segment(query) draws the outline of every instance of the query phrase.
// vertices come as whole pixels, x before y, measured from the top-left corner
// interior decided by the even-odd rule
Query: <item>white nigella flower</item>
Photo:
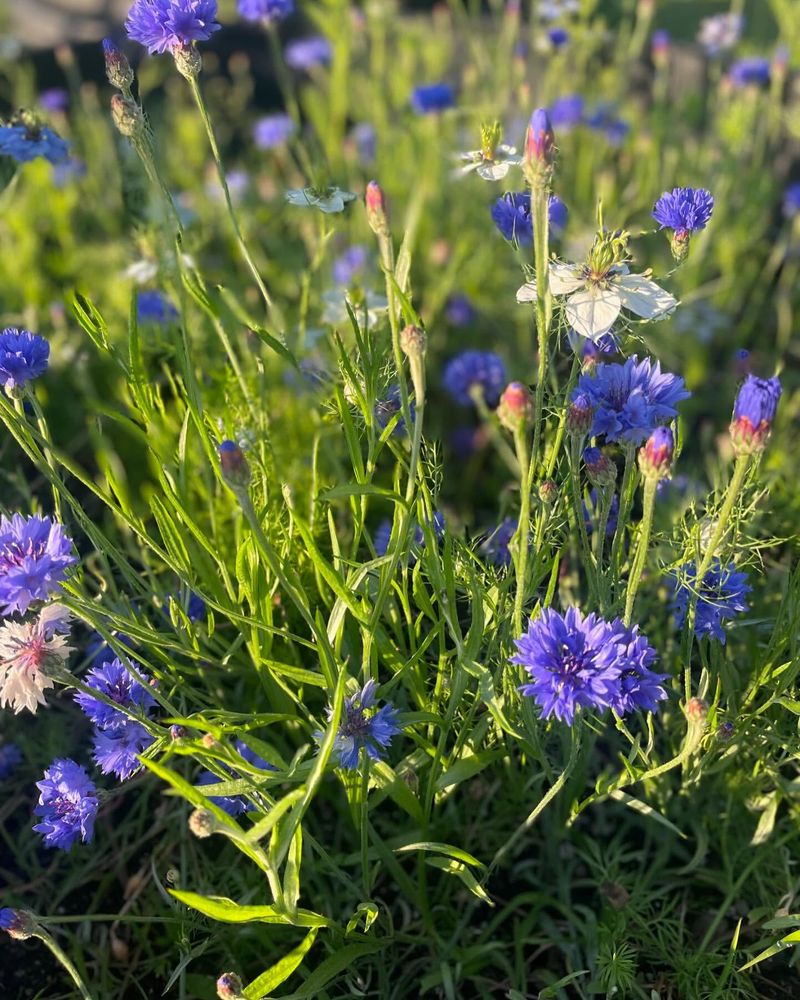
[[[345,208],[345,204],[355,199],[356,195],[350,192],[343,191],[337,187],[329,187],[321,188],[308,187],[301,189],[291,189],[285,193],[286,201],[293,205],[301,207],[315,207],[327,214],[342,212]]]
[[[568,323],[577,333],[596,342],[609,331],[624,309],[646,320],[662,319],[679,304],[673,296],[645,275],[631,273],[623,258],[626,250],[627,233],[615,234],[600,234],[596,239],[586,263],[580,264],[551,261],[549,271],[550,290],[554,296],[566,296],[565,315]],[[528,281],[517,290],[517,302],[535,302],[537,296],[536,281]]]
[[[55,685],[48,675],[48,666],[63,666],[73,649],[68,642],[69,616],[67,609],[55,603],[45,607],[36,618],[21,622],[7,619],[0,630],[0,707],[11,706],[17,715],[24,707],[35,714],[38,706],[46,704],[43,692]]]
[[[455,172],[455,176],[463,176],[475,170],[481,178],[490,181],[500,180],[506,177],[511,167],[520,165],[522,161],[514,146],[500,143],[501,129],[499,123],[495,122],[491,125],[484,125],[481,129],[481,148],[456,154],[456,158],[465,165],[458,168]]]
[[[153,282],[157,278],[159,267],[157,260],[145,257],[129,265],[123,272],[123,276],[133,281],[138,285],[147,285]],[[195,264],[193,258],[187,254],[183,254],[182,259],[184,266],[191,270],[195,268]]]

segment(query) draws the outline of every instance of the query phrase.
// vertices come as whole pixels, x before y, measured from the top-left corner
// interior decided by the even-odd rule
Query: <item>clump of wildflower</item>
[[[216,22],[217,10],[217,0],[135,0],[129,12],[125,26],[129,37],[147,48],[150,55],[169,52],[175,54],[180,50],[188,48],[198,41],[206,41],[222,26]]]
[[[592,436],[604,435],[609,442],[621,441],[632,444],[642,444],[658,425],[674,419],[677,415],[676,404],[690,396],[681,377],[661,372],[659,363],[646,358],[641,361],[634,355],[621,364],[598,364],[592,373],[581,375],[573,399],[579,394],[585,394],[594,408],[594,414],[591,431]]]
[[[712,56],[734,47],[739,41],[744,23],[742,15],[731,13],[721,13],[702,20],[697,38],[708,54]]]
[[[13,392],[44,373],[47,369],[50,350],[50,345],[46,339],[27,330],[14,328],[5,328],[0,334],[0,383],[8,393]]]
[[[376,682],[370,678],[359,692],[345,699],[339,725],[334,739],[333,754],[338,765],[345,769],[354,770],[358,768],[360,753],[363,749],[370,760],[384,760],[386,750],[394,736],[401,732],[403,728],[398,721],[398,712],[390,702],[376,710]],[[319,730],[315,735],[319,742],[324,734]],[[328,708],[328,718],[332,718],[332,711]]]
[[[533,222],[531,210],[531,195],[527,192],[513,193],[509,191],[496,200],[491,210],[491,216],[501,234],[509,241],[524,246],[531,245],[533,240]],[[556,195],[550,195],[548,209],[549,225],[554,235],[558,237],[566,225],[568,210],[563,201]]]
[[[67,641],[69,615],[65,608],[54,604],[45,607],[37,617],[24,622],[6,621],[0,629],[0,707],[11,706],[17,715],[25,708],[35,714],[39,705],[46,705],[44,691],[53,688],[54,684],[50,671],[64,666],[73,649]]]
[[[284,57],[288,66],[296,71],[308,71],[318,66],[330,63],[332,56],[332,46],[325,36],[316,35],[294,40],[287,45],[284,52]]]
[[[731,66],[728,73],[728,78],[733,86],[739,88],[749,86],[759,87],[768,85],[770,81],[771,66],[768,59],[761,57],[749,57],[736,60]]]
[[[642,475],[646,478],[652,477],[658,480],[669,478],[674,454],[674,437],[670,427],[657,427],[649,437],[644,446],[639,452],[638,461]]]
[[[688,253],[690,239],[692,234],[705,228],[711,216],[714,205],[714,198],[706,189],[682,188],[676,187],[670,192],[663,193],[653,208],[652,215],[659,224],[661,229],[672,229],[671,246],[673,255],[678,262],[683,261]]]
[[[719,559],[715,559],[699,587],[696,581],[697,567],[693,564],[684,564],[676,578],[673,605],[677,627],[683,628],[690,600],[696,595],[697,599],[694,626],[694,634],[698,639],[707,636],[715,638],[722,644],[727,640],[723,622],[750,608],[745,599],[752,589],[747,582],[747,574],[737,571],[733,562],[724,567]]]
[[[289,115],[282,113],[275,113],[259,118],[253,127],[253,138],[255,146],[259,149],[264,150],[273,149],[284,145],[297,129],[293,120]]]
[[[735,403],[730,430],[731,438],[736,454],[754,454],[763,450],[770,436],[782,388],[777,376],[766,380],[749,374],[739,390]]]
[[[0,126],[0,156],[7,156],[19,163],[26,163],[41,157],[54,165],[63,162],[69,157],[69,144],[48,127],[39,124],[30,119],[25,119]]]
[[[470,405],[473,401],[473,393],[480,392],[487,405],[494,406],[498,401],[506,380],[506,371],[504,363],[498,355],[490,351],[466,350],[452,358],[445,367],[442,380],[445,389],[456,402],[462,405]]]
[[[411,107],[414,112],[421,115],[440,112],[453,106],[455,102],[455,94],[451,84],[444,82],[427,85],[421,85],[414,88],[411,97]]]
[[[32,602],[46,600],[59,589],[68,568],[78,561],[72,553],[73,544],[61,525],[46,517],[33,515],[26,518],[18,513],[9,518],[0,515],[0,603],[4,616],[18,612],[24,615]]]
[[[98,808],[96,788],[84,768],[71,759],[57,759],[45,770],[43,780],[36,783],[40,791],[39,802],[34,811],[41,821],[32,828],[42,834],[46,846],[67,850],[79,839],[86,843],[91,842]]]
[[[290,16],[295,10],[294,0],[238,0],[238,11],[241,17],[246,20],[268,24],[279,22]]]
[[[584,617],[578,609],[570,607],[563,616],[552,609],[544,609],[538,619],[530,623],[527,633],[516,640],[517,653],[510,662],[524,666],[532,681],[520,687],[522,694],[535,698],[544,718],[554,717],[572,726],[576,712],[581,708],[605,709],[612,706],[622,715],[639,708],[652,712],[666,695],[660,686],[664,676],[654,674],[649,669],[655,658],[655,653],[637,629],[628,629],[618,620],[608,622],[592,613]]]
[[[0,783],[10,777],[22,761],[22,753],[18,745],[12,742],[0,742]]]

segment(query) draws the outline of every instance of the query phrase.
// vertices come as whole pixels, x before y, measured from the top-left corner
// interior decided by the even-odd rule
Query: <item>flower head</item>
[[[525,165],[526,171],[536,174],[540,169],[552,166],[555,154],[555,137],[551,120],[547,110],[543,108],[538,108],[533,112],[527,129],[525,143]]]
[[[95,732],[93,743],[93,758],[103,774],[113,774],[121,781],[125,781],[141,767],[137,757],[154,742],[154,737],[138,722],[126,718],[122,723],[106,731],[99,729]]]
[[[0,602],[4,616],[17,612],[24,614],[32,602],[45,600],[58,590],[68,568],[78,561],[72,553],[73,547],[72,541],[65,533],[62,526],[49,518],[36,515],[25,517],[18,513],[9,518],[0,515]]]
[[[711,216],[714,205],[714,198],[707,189],[682,188],[676,187],[670,192],[663,193],[654,206],[652,214],[662,229],[666,228],[674,231],[676,239],[687,239],[692,233],[705,228]]]
[[[580,392],[587,397],[594,408],[594,416],[591,431],[593,436],[604,435],[609,442],[622,441],[633,444],[643,443],[657,426],[671,420],[677,416],[676,404],[690,395],[681,377],[661,372],[659,363],[646,358],[640,362],[636,355],[621,364],[597,364],[592,373],[581,375],[573,400]]]
[[[150,54],[172,52],[186,48],[199,41],[206,41],[222,26],[216,22],[217,10],[217,0],[135,0],[128,14],[125,26],[129,37],[145,46]]]
[[[320,65],[327,65],[332,59],[332,48],[328,39],[320,35],[297,39],[287,44],[284,53],[284,57],[288,66],[296,71],[306,71]]]
[[[491,216],[498,229],[505,239],[520,245],[531,245],[533,241],[533,221],[531,213],[531,195],[527,192],[512,193],[508,192],[497,199],[491,210]],[[550,195],[548,211],[549,225],[556,236],[562,231],[566,223],[568,211],[563,201],[555,195]]]
[[[148,715],[156,703],[148,688],[142,685],[132,674],[128,665],[117,657],[91,669],[86,676],[85,683],[122,708]],[[127,715],[86,692],[81,691],[75,694],[75,700],[82,710],[98,729],[116,733],[123,729],[128,719]]]
[[[158,290],[150,289],[137,292],[137,321],[141,324],[153,323],[154,324],[165,325],[178,318],[178,310],[166,296]]]
[[[697,39],[709,55],[716,55],[723,51],[734,47],[739,40],[745,22],[741,15],[730,13],[721,13],[702,20]]]
[[[614,695],[611,701],[611,707],[618,715],[623,716],[637,710],[653,713],[657,711],[659,702],[667,698],[667,694],[663,686],[669,675],[656,673],[650,669],[656,659],[656,653],[645,637],[639,634],[638,627],[626,628],[620,620],[616,619],[612,624],[614,631],[613,640],[620,654],[622,669]]]
[[[65,111],[69,106],[69,95],[68,91],[61,87],[54,87],[43,90],[38,97],[38,103],[40,107],[46,111],[56,113]]]
[[[778,376],[766,380],[749,374],[739,390],[734,406],[730,431],[735,451],[739,454],[750,454],[763,450],[770,435],[782,389]]]
[[[69,157],[69,145],[50,128],[29,122],[17,122],[6,125],[0,125],[0,156],[7,156],[20,163],[25,163],[41,157],[54,164],[64,162]]]
[[[694,633],[698,639],[707,636],[715,638],[723,644],[727,641],[723,622],[750,608],[744,597],[753,589],[747,583],[747,574],[737,571],[733,562],[723,567],[719,559],[715,559],[699,587],[696,582],[697,568],[694,564],[684,564],[674,582],[673,608],[677,627],[682,628],[685,621],[690,599],[696,594],[697,598],[694,627]]]
[[[583,123],[585,103],[582,95],[575,94],[565,96],[554,101],[549,110],[550,119],[554,128],[563,131],[568,131]]]
[[[294,12],[295,6],[294,0],[238,0],[238,11],[241,17],[248,21],[267,23],[273,23],[284,20]]]
[[[674,438],[671,428],[667,426],[659,426],[652,433],[639,453],[638,459],[640,468],[644,477],[654,477],[658,480],[667,478],[670,474],[674,452]]]
[[[25,707],[34,714],[39,706],[46,704],[44,691],[55,686],[48,672],[50,668],[64,665],[73,649],[67,642],[68,623],[69,615],[65,608],[55,604],[45,607],[37,617],[24,622],[7,620],[0,629],[0,707],[10,705],[17,714]]]
[[[285,193],[285,198],[288,203],[300,207],[314,207],[326,214],[335,214],[343,211],[347,203],[354,200],[357,196],[353,193],[344,191],[335,186],[322,188],[307,187],[302,189],[291,189]]]
[[[35,916],[27,911],[5,907],[0,910],[0,929],[4,930],[15,940],[25,940],[31,937],[36,928]]]
[[[333,751],[339,767],[354,770],[358,768],[360,753],[362,748],[371,760],[382,760],[393,737],[402,731],[397,711],[390,702],[376,710],[376,683],[370,679],[357,694],[345,698],[339,725],[334,740]],[[318,731],[315,736],[320,741],[323,733]],[[329,708],[327,717],[331,718],[332,713]]]
[[[792,219],[800,215],[800,182],[796,182],[788,185],[784,192],[782,207],[782,211],[785,218]]]
[[[470,325],[474,320],[476,316],[476,311],[469,298],[464,293],[457,293],[450,296],[446,303],[444,313],[445,317],[450,324],[457,327],[465,327]]]
[[[0,742],[0,783],[10,777],[22,761],[22,753],[19,747],[14,742]]]
[[[282,113],[276,113],[259,118],[253,127],[253,139],[257,148],[263,150],[272,149],[284,145],[294,133],[296,129],[295,123],[289,115]]]
[[[747,86],[765,86],[769,84],[771,69],[769,60],[762,57],[750,57],[737,60],[731,65],[728,74],[728,78],[733,85],[739,88]]]
[[[453,106],[455,99],[455,94],[451,84],[444,82],[440,82],[429,85],[421,85],[414,88],[411,98],[411,106],[413,111],[418,114],[427,114],[440,112]]]
[[[0,384],[8,390],[14,390],[43,374],[47,370],[50,348],[49,342],[42,337],[25,330],[14,328],[6,328],[0,334]]]
[[[36,783],[40,792],[39,803],[33,812],[42,819],[32,828],[43,835],[45,846],[67,850],[79,839],[86,843],[91,842],[98,808],[96,788],[84,768],[71,759],[57,759],[45,770],[43,780]]]
[[[670,52],[672,41],[669,30],[659,29],[654,31],[651,37],[651,44],[650,48],[652,60],[656,66],[662,66],[666,65]]]
[[[506,383],[506,371],[504,363],[498,355],[490,351],[466,350],[451,359],[446,365],[443,375],[443,384],[446,391],[456,402],[467,406],[471,404],[473,391],[481,391],[488,406],[495,406]]]

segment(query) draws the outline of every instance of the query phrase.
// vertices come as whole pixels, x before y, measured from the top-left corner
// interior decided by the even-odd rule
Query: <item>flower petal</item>
[[[502,179],[508,174],[510,167],[509,162],[505,161],[494,162],[489,161],[477,166],[477,174],[483,179],[492,181]]]
[[[517,303],[531,302],[535,302],[537,297],[536,286],[535,281],[525,282],[517,291],[516,297]]]
[[[591,286],[577,291],[568,298],[565,308],[565,312],[568,323],[577,333],[594,341],[606,334],[618,317],[621,309],[621,300],[615,289],[611,288],[602,289],[596,286]]]
[[[585,280],[581,271],[576,265],[552,261],[549,270],[549,283],[551,293],[555,295],[569,294],[584,285]]]
[[[649,279],[641,275],[632,274],[618,276],[613,283],[618,293],[622,306],[628,310],[647,320],[664,317],[678,305],[677,301],[671,294]]]

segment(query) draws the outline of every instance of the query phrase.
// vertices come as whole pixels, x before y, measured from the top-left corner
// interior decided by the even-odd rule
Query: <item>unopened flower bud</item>
[[[749,374],[740,389],[735,402],[730,432],[735,455],[760,453],[764,449],[771,433],[775,415],[782,388],[778,378],[762,379]]]
[[[175,724],[170,727],[170,737],[174,742],[185,737],[187,733],[186,728],[181,725]]]
[[[195,45],[191,44],[178,46],[172,50],[176,68],[181,75],[188,80],[196,79],[202,68],[202,57],[199,51]]]
[[[555,157],[555,136],[548,112],[542,107],[533,112],[526,134],[523,164],[523,169],[527,180],[532,187],[541,187],[549,181]]]
[[[595,446],[584,450],[583,459],[589,478],[593,485],[599,488],[615,485],[617,475],[617,470],[614,463]]]
[[[669,477],[674,453],[674,440],[672,430],[668,427],[658,427],[653,432],[639,452],[638,457],[639,466],[643,476],[647,478],[652,477],[659,480]]]
[[[728,721],[724,721],[718,727],[716,733],[718,739],[723,742],[728,742],[733,737],[735,730],[734,722]]]
[[[582,437],[589,432],[593,421],[593,408],[587,395],[583,393],[578,393],[569,405],[566,418],[566,428],[569,434]]]
[[[671,40],[670,33],[664,29],[660,29],[653,32],[651,40],[651,56],[653,63],[657,68],[662,69],[668,64],[671,44]]]
[[[226,972],[219,977],[216,984],[217,995],[220,1000],[243,1000],[243,985],[242,981],[238,975],[232,972]]]
[[[539,497],[542,502],[549,505],[556,501],[558,494],[558,489],[554,481],[549,479],[543,481],[539,486]]]
[[[135,137],[143,133],[145,125],[144,116],[141,108],[133,99],[125,98],[119,94],[114,94],[111,99],[111,109],[114,125],[121,134],[127,137]]]
[[[188,823],[190,830],[197,838],[202,839],[208,838],[218,830],[218,822],[215,816],[207,809],[197,808],[190,815]]]
[[[6,931],[15,940],[25,940],[31,937],[36,929],[36,920],[34,914],[26,910],[21,909],[4,908],[0,910],[0,928]]]
[[[134,79],[134,73],[127,58],[110,38],[105,38],[102,43],[107,77],[111,85],[117,89],[125,92],[129,91]]]
[[[689,720],[705,722],[708,712],[708,707],[706,703],[703,699],[697,697],[693,697],[686,703],[685,712]]]
[[[381,236],[389,235],[389,226],[384,193],[377,181],[372,180],[366,185],[365,201],[368,224],[375,234]]]
[[[674,231],[670,237],[670,247],[673,258],[678,264],[682,264],[688,256],[690,246],[691,234],[690,230],[683,229]]]
[[[402,329],[399,336],[400,346],[402,350],[409,358],[416,357],[421,357],[425,353],[427,345],[427,339],[425,331],[416,325],[410,324]]]
[[[201,740],[202,745],[207,749],[211,749],[217,745],[217,739],[210,733],[205,733]]]
[[[225,440],[218,447],[218,451],[222,476],[225,482],[233,491],[244,490],[248,487],[251,479],[251,473],[249,465],[239,445],[231,440]]]
[[[511,382],[502,393],[496,411],[500,423],[507,429],[514,432],[524,429],[530,421],[533,415],[533,400],[529,389],[523,384],[519,382]]]

